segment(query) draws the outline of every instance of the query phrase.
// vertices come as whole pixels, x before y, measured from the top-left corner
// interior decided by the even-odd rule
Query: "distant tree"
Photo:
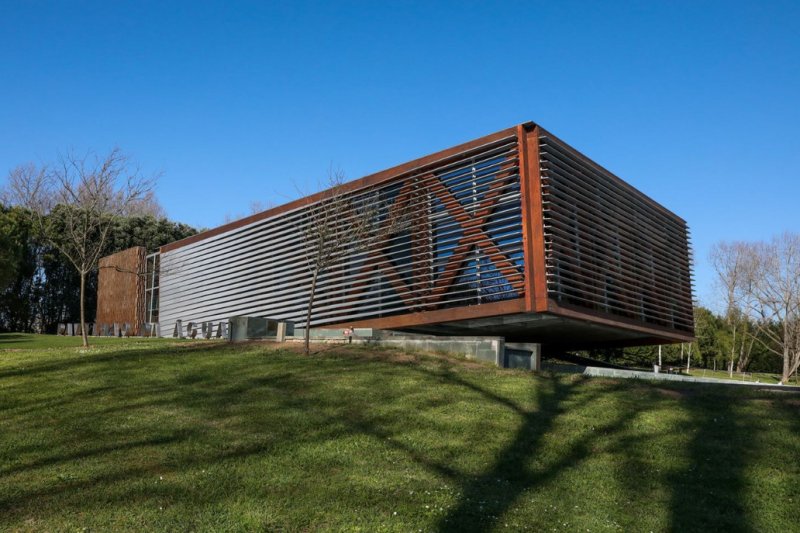
[[[151,217],[157,219],[162,219],[166,218],[166,212],[156,197],[154,189],[145,193],[141,199],[135,200],[129,205],[123,215],[129,217]]]
[[[767,348],[782,358],[782,381],[787,382],[800,366],[800,234],[787,232],[774,238],[769,242],[749,243],[746,248],[745,282],[740,289],[740,297],[760,334],[760,342]]]
[[[225,224],[271,209],[275,205],[271,202],[263,202],[259,200],[254,200],[249,203],[247,215],[241,212],[233,214],[229,212],[224,215],[223,224]]]
[[[18,238],[19,230],[17,221],[12,210],[0,204],[0,290],[4,290],[15,277],[21,257],[23,245]]]
[[[696,361],[695,365],[709,367],[709,362],[719,358],[722,354],[719,342],[719,331],[726,327],[721,318],[716,315],[710,310],[701,306],[697,306],[694,311],[695,329],[695,343],[696,349],[695,353]]]
[[[38,315],[38,289],[41,284],[36,281],[39,276],[36,257],[38,247],[31,230],[29,213],[20,207],[1,207],[0,212],[0,254],[2,258],[3,279],[0,285],[0,331],[29,331],[33,329]]]
[[[188,225],[171,221],[165,218],[156,218],[152,216],[129,216],[117,218],[107,237],[107,248],[102,255],[107,255],[136,246],[143,246],[151,253],[157,251],[161,246],[196,234],[198,230]]]
[[[730,336],[727,340],[729,358],[728,362],[729,372],[732,378],[735,366],[738,372],[743,372],[748,366],[756,338],[751,323],[744,309],[743,297],[745,293],[745,285],[749,282],[750,248],[747,243],[739,242],[728,243],[722,242],[713,246],[710,255],[711,261],[717,274],[717,281],[722,290],[725,309],[725,319],[730,331]]]
[[[12,233],[22,251],[18,258],[15,276],[4,292],[0,289],[0,330],[55,332],[58,322],[76,322],[79,315],[80,279],[72,264],[52,245],[37,238],[31,228],[30,215],[22,208],[14,207],[6,210],[6,218],[11,218],[14,222]],[[143,246],[151,253],[166,244],[196,234],[197,230],[187,225],[149,216],[141,217],[122,217],[117,220],[109,233],[103,256],[135,246]],[[91,271],[86,278],[86,300],[87,320],[91,322],[96,305],[98,271]]]
[[[51,169],[25,165],[10,171],[8,182],[8,193],[20,204],[30,210],[34,226],[40,236],[66,257],[79,276],[79,296],[80,318],[83,346],[89,346],[86,324],[86,278],[95,269],[105,249],[108,236],[115,222],[143,202],[153,190],[155,178],[146,178],[120,150],[115,148],[102,158],[94,155],[78,156],[68,152]]]

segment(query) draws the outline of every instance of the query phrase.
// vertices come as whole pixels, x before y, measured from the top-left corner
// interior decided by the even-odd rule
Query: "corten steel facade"
[[[374,240],[368,250],[356,249],[320,276],[311,325],[334,328],[354,326],[449,334],[491,334],[558,347],[648,344],[686,341],[693,336],[692,285],[687,223],[535,124],[528,122],[346,184],[343,191],[356,205],[375,203],[378,220],[388,220],[404,212],[398,230]],[[165,246],[160,251],[159,317],[162,333],[171,334],[175,322],[219,322],[237,314],[293,320],[302,327],[311,277],[303,238],[311,210],[323,209],[328,197],[322,192]],[[344,229],[350,223],[345,216],[339,222]]]
[[[134,247],[103,258],[99,262],[97,311],[95,320],[97,332],[101,332],[104,325],[109,327],[112,332],[114,324],[129,324],[132,329],[131,334],[140,335],[143,330],[143,325],[146,319],[145,310],[145,273],[146,251],[144,247]]]

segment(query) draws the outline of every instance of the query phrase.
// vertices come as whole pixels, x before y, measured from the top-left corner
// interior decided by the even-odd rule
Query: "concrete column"
[[[537,372],[541,371],[542,369],[541,344],[536,344],[536,349],[532,351],[531,360],[531,370]]]
[[[287,325],[285,321],[280,321],[277,325],[276,342],[285,342],[286,336]]]
[[[541,371],[541,345],[538,343],[528,343],[506,342],[506,348],[508,356],[505,361],[505,366],[513,368],[525,368],[534,371]]]

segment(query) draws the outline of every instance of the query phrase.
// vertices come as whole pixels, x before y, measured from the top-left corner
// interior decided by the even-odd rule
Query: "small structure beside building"
[[[145,334],[146,311],[145,288],[147,279],[146,258],[146,251],[144,247],[134,247],[100,259],[99,263],[97,309],[95,320],[95,335],[106,335],[117,330],[133,336]]]

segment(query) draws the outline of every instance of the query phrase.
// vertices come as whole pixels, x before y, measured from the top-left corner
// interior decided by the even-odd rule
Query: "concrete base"
[[[344,330],[317,328],[311,328],[310,339],[317,342],[369,344],[413,350],[447,353],[490,363],[502,368],[519,368],[536,371],[541,370],[541,345],[534,343],[506,343],[504,337],[490,336],[442,336],[410,333],[388,330],[375,330],[367,328],[354,328],[351,337],[346,337]],[[296,328],[293,340],[301,340],[304,335],[304,328]]]
[[[286,321],[281,321],[260,317],[237,316],[229,319],[227,323],[227,337],[229,341],[236,342],[251,340],[272,340],[279,339],[281,343],[286,337],[291,335],[294,331],[293,323]]]
[[[415,350],[435,352],[442,352],[450,354],[463,356],[469,359],[479,360],[501,366],[504,360],[504,339],[500,337],[447,337],[425,338],[404,338],[400,336],[395,336],[389,338],[372,340],[367,342],[383,346],[396,347],[408,350]]]
[[[504,368],[522,368],[534,371],[540,371],[542,367],[541,352],[541,345],[537,343],[526,343],[506,342],[506,349]]]

